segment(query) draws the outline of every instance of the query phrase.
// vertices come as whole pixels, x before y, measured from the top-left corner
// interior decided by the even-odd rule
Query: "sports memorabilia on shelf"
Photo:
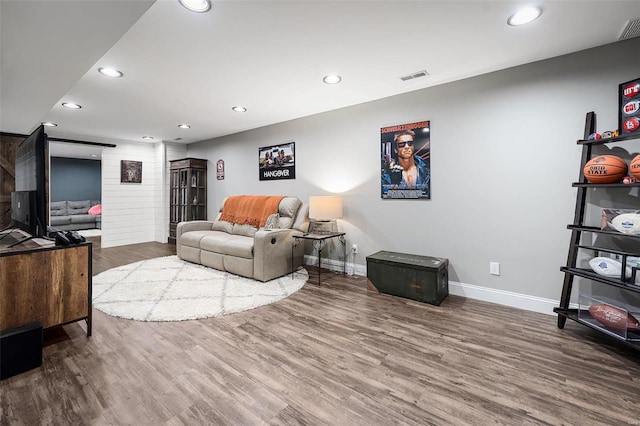
[[[631,235],[640,235],[640,210],[622,209],[603,209],[602,213],[601,228],[603,230],[614,230],[621,233]]]
[[[603,303],[601,304],[595,304],[590,306],[588,310],[592,317],[600,323],[608,327],[619,330],[640,331],[640,324],[636,318],[626,311],[610,305]]]
[[[632,159],[629,166],[629,171],[631,175],[637,179],[640,179],[640,154],[639,154]]]
[[[640,78],[623,83],[619,86],[619,126],[621,135],[625,135],[638,132],[640,131]]]
[[[584,166],[583,173],[588,181],[595,184],[616,183],[620,182],[627,173],[628,168],[624,159],[614,155],[600,155],[589,160]]]

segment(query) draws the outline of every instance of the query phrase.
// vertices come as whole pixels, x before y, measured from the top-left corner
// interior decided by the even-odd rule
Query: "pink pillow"
[[[102,208],[101,204],[97,204],[89,209],[88,212],[89,215],[101,215],[102,209]]]

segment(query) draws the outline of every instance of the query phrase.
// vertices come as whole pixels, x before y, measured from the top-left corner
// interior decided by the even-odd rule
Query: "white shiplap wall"
[[[163,162],[158,159],[164,157],[164,148],[162,143],[153,144],[141,143],[118,142],[116,147],[104,150],[102,158],[102,201],[103,205],[102,222],[102,247],[109,247],[140,243],[157,240],[160,221],[164,219],[159,214],[164,198],[160,196],[162,186],[158,182],[162,175]],[[142,182],[138,184],[120,182],[120,160],[142,161]]]

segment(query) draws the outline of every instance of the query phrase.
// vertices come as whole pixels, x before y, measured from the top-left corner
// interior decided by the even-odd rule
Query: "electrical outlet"
[[[352,244],[351,249],[352,253],[357,254],[358,252],[358,248],[357,244]]]
[[[500,264],[497,262],[490,262],[490,274],[498,276],[500,275]]]

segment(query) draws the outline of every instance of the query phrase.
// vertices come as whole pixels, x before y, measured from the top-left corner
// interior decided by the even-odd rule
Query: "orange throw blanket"
[[[278,208],[280,201],[286,196],[256,196],[243,195],[239,196],[234,196],[230,197],[226,200],[221,213],[220,220],[226,221],[239,224],[249,224],[256,227],[263,227],[267,219],[270,215],[278,212]]]

